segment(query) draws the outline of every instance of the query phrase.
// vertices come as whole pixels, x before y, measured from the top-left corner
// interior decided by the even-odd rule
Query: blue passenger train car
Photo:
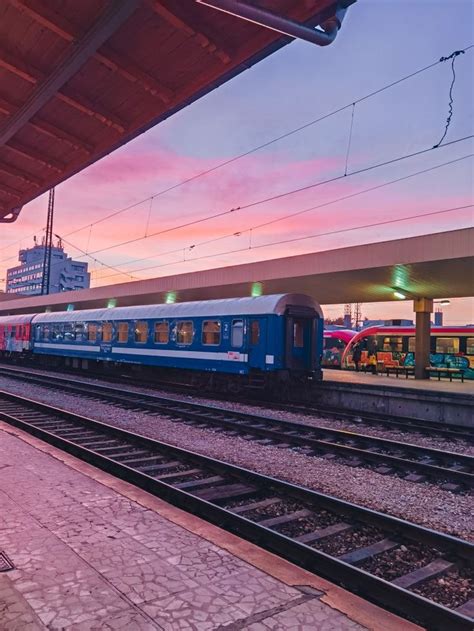
[[[266,296],[169,304],[138,306],[38,314],[33,319],[33,354],[62,357],[68,365],[87,367],[91,362],[113,365],[127,363],[158,367],[169,375],[184,371],[190,374],[194,385],[219,385],[218,389],[235,390],[247,386],[279,388],[292,381],[300,382],[321,379],[320,357],[322,353],[323,317],[319,305],[310,297],[297,294],[279,294]]]

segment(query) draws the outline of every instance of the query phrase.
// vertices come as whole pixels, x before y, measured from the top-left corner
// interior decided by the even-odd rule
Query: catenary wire
[[[65,236],[70,236],[87,228],[96,225],[136,207],[144,203],[174,190],[178,188],[216,171],[256,152],[300,132],[341,112],[373,97],[401,83],[427,71],[444,62],[444,57],[434,62],[377,89],[353,101],[330,112],[305,123],[268,141],[219,163],[213,167],[202,171],[158,192],[143,199],[111,213],[95,221],[67,233]],[[466,52],[474,47],[474,43],[461,50]]]
[[[426,154],[433,151],[450,146],[469,139],[473,138],[474,134],[453,140],[438,147],[430,147],[378,163],[324,180],[316,182],[281,193],[263,198],[240,206],[222,211],[180,224],[175,226],[150,233],[146,236],[143,236],[113,244],[109,246],[92,251],[91,254],[94,255],[157,236],[175,231],[224,216],[235,212],[249,209],[262,204],[277,200],[282,198],[354,176],[358,175],[411,158]]]
[[[415,219],[444,214],[474,207],[474,203],[463,206],[456,207],[425,213],[420,213],[401,218],[387,220],[334,230],[281,240],[253,246],[252,248],[244,247],[217,253],[204,255],[190,259],[186,259],[152,266],[144,269],[153,269],[191,262],[222,256],[279,245],[298,242],[324,236],[330,236],[338,234],[351,232],[359,230],[407,221]],[[135,272],[143,270],[132,270]],[[108,277],[99,279],[103,280]]]
[[[473,156],[473,153],[417,171],[413,173],[384,182],[326,202],[300,210],[270,221],[255,225],[237,232],[233,232],[225,235],[187,246],[174,249],[159,255],[164,256],[178,253],[215,242],[234,236],[239,236],[247,232],[281,221],[325,207],[353,198],[366,193],[381,189],[399,182],[404,181],[435,170],[460,162]],[[129,270],[132,272],[137,272],[155,268],[161,265],[154,265],[149,267]],[[155,257],[146,257],[127,262],[127,266],[132,263],[150,259]],[[108,275],[101,280],[109,277],[113,275]],[[254,248],[244,248],[248,250]],[[192,261],[197,259],[188,259]]]

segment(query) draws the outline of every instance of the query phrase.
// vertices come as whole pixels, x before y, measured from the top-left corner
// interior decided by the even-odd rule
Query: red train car
[[[348,329],[344,329],[325,330],[324,333],[322,362],[321,363],[324,368],[340,368],[342,357],[347,345],[357,332]]]
[[[8,355],[11,353],[20,353],[29,351],[31,348],[31,322],[34,316],[32,313],[25,315],[20,315],[4,316],[0,317],[0,355]]]
[[[415,326],[372,326],[362,330],[352,337],[345,349],[342,358],[342,368],[354,368],[352,357],[353,346],[358,343],[362,352],[361,365],[367,362],[368,351],[372,350],[376,352],[377,363],[387,366],[413,366],[415,361]],[[430,364],[435,367],[458,367],[464,369],[464,379],[474,379],[474,326],[440,327],[431,327],[430,348]]]

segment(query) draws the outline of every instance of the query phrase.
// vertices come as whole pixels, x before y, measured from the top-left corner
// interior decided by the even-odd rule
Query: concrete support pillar
[[[426,368],[430,363],[430,319],[433,308],[433,300],[425,298],[414,298],[414,310],[416,314],[415,352],[415,379],[428,379],[429,375]]]

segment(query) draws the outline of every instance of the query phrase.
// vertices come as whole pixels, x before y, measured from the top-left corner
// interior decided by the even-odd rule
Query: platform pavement
[[[416,380],[412,377],[406,378],[402,374],[398,378],[393,374],[387,376],[385,372],[381,372],[375,375],[370,373],[360,372],[352,370],[324,369],[324,380],[326,383],[331,382],[356,384],[386,387],[407,388],[431,392],[447,393],[452,394],[474,395],[474,380],[465,380],[463,384],[460,379],[455,379],[451,382],[447,378],[439,380],[435,378],[423,380]]]
[[[14,563],[16,569],[0,574],[0,630],[5,631],[38,631],[61,629],[65,631],[123,630],[264,631],[271,629],[298,631],[414,631],[420,628],[396,617],[330,583],[158,499],[0,421],[0,547]]]

